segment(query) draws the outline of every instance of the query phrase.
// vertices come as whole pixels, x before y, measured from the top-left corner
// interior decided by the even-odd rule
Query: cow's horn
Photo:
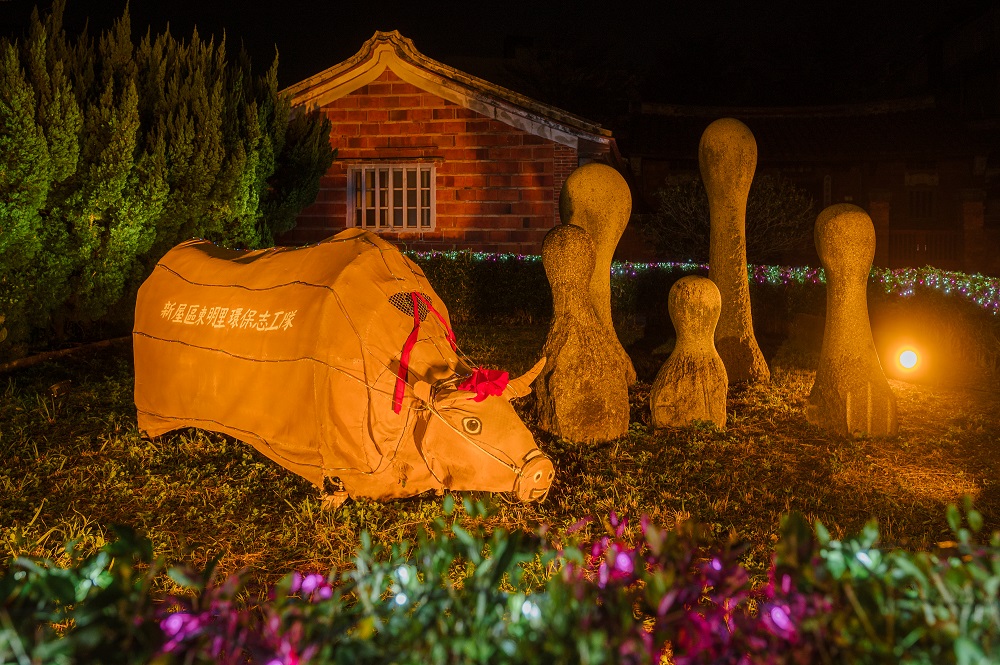
[[[524,374],[510,381],[509,381],[502,395],[509,400],[525,396],[531,393],[531,384],[540,373],[545,365],[546,358],[542,357],[535,365]]]

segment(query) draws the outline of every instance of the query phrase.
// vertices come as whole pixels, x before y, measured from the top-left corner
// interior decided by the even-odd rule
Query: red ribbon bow
[[[470,376],[457,386],[459,390],[475,392],[475,396],[468,398],[480,403],[489,396],[498,396],[503,393],[509,381],[509,373],[504,371],[479,367]]]

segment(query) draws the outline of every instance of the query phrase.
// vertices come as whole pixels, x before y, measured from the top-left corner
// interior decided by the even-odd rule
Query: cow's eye
[[[480,419],[473,417],[467,417],[462,420],[463,429],[468,433],[476,435],[482,432],[482,423]]]

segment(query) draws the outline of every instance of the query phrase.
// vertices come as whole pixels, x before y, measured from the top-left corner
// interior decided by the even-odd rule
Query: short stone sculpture
[[[699,166],[708,196],[710,211],[710,260],[709,278],[720,288],[722,308],[715,334],[715,346],[726,367],[730,384],[744,382],[768,382],[770,373],[754,335],[749,292],[746,253],[745,220],[747,199],[756,164],[757,150],[755,139],[749,129],[739,120],[724,117],[711,123],[703,133],[699,147]]]
[[[594,243],[586,231],[576,225],[560,224],[549,231],[543,242],[542,255],[543,265],[552,289],[554,312],[543,351],[547,361],[535,384],[539,425],[547,431],[574,442],[589,442],[613,439],[627,432],[629,423],[629,409],[627,377],[616,346],[617,340],[610,336],[594,310],[589,294],[588,285],[595,261]]]
[[[688,276],[679,280],[671,287],[668,298],[668,310],[676,332],[676,344],[673,351],[658,373],[651,389],[650,401],[653,423],[656,428],[686,426],[697,420],[714,422],[720,428],[725,426],[728,379],[725,366],[714,345],[714,335],[722,304],[719,289],[710,279],[697,276]]]
[[[875,235],[872,221],[864,210],[851,204],[839,204],[825,208],[818,217],[815,228],[815,243],[827,280],[827,315],[816,378],[808,400],[806,415],[809,422],[847,437],[862,431],[870,435],[892,435],[898,431],[896,399],[882,370],[873,339],[868,315],[866,285],[875,250]]]
[[[607,165],[599,163],[589,163],[574,170],[568,177],[561,190],[559,205],[560,218],[565,223],[579,226],[589,233],[595,245],[595,261],[593,273],[589,284],[590,296],[598,318],[606,327],[626,367],[628,384],[635,383],[636,375],[633,364],[618,340],[611,316],[610,276],[612,259],[618,243],[630,217],[632,204],[630,191],[625,180],[618,171]]]

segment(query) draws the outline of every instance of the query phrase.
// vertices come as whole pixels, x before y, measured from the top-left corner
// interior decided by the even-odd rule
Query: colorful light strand
[[[883,287],[887,294],[905,297],[912,296],[918,288],[935,290],[945,295],[956,295],[973,303],[994,315],[1000,314],[1000,278],[942,270],[928,266],[921,268],[909,268],[895,269],[872,267],[869,280]],[[825,274],[823,268],[748,264],[749,278],[762,285],[780,286],[785,285],[826,284]],[[611,268],[612,277],[633,277],[651,271],[691,273],[708,271],[708,264],[690,261],[682,262],[644,262],[614,261]],[[540,262],[541,256],[504,253],[476,252],[467,250],[433,251],[421,251],[407,250],[406,254],[419,259],[441,258],[455,260],[466,257],[474,261],[503,262],[507,261]]]

